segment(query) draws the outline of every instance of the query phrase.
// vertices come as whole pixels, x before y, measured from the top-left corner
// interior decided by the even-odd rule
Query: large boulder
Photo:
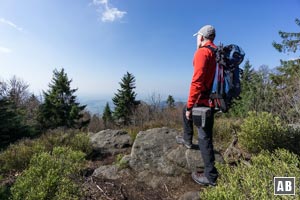
[[[131,158],[129,164],[134,170],[139,172],[149,170],[154,173],[161,173],[169,175],[177,175],[183,172],[185,170],[177,165],[172,164],[167,158],[167,154],[173,149],[177,146],[175,142],[175,137],[179,133],[173,129],[163,128],[156,128],[145,131],[142,131],[138,133],[135,141],[132,148],[131,153]]]
[[[177,144],[175,139],[176,135],[181,135],[177,130],[164,127],[162,128],[157,128],[139,132],[134,143],[132,148],[131,155],[129,163],[130,167],[139,172],[148,170],[155,173],[171,176],[175,176],[179,175],[183,173],[189,173],[195,170],[204,168],[204,164],[199,149],[196,144],[193,149],[187,149],[181,145]],[[223,162],[221,155],[215,151],[216,162]]]
[[[101,166],[94,171],[93,176],[98,177],[104,177],[108,179],[116,179],[123,180],[129,173],[128,169],[136,176],[135,181],[142,182],[153,188],[158,188],[163,186],[166,188],[171,187],[179,187],[186,182],[188,176],[190,181],[190,173],[195,170],[203,170],[204,166],[203,160],[201,154],[197,145],[193,145],[193,149],[187,149],[182,145],[178,145],[176,142],[176,136],[181,134],[177,130],[164,127],[162,128],[156,128],[139,132],[131,149],[130,155],[125,155],[120,161],[120,163],[124,163],[131,168],[127,169],[114,165]],[[91,136],[94,148],[99,148],[108,151],[115,152],[131,145],[129,136],[123,132],[110,130],[106,130]],[[221,155],[215,151],[216,162],[223,162]],[[189,195],[182,197],[182,199],[193,199],[198,195]],[[196,140],[192,143],[196,144]]]
[[[90,133],[90,139],[94,150],[99,151],[103,153],[109,153],[114,154],[123,152],[128,148],[132,146],[132,142],[131,138],[128,134],[127,132],[119,130],[113,130],[107,129],[109,130],[104,130],[97,133]]]

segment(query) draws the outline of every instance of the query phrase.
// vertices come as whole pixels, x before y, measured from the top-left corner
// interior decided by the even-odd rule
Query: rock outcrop
[[[199,190],[192,187],[197,187],[199,186],[191,181],[190,174],[191,172],[197,170],[203,170],[204,164],[198,147],[195,140],[192,149],[187,149],[182,145],[178,145],[176,142],[175,137],[180,134],[177,130],[164,127],[162,128],[155,128],[139,132],[133,144],[131,142],[130,137],[126,132],[114,130],[106,130],[91,135],[91,140],[95,149],[107,152],[114,154],[122,152],[124,153],[124,149],[131,147],[131,153],[126,155],[115,164],[102,166],[95,170],[93,174],[94,177],[103,177],[112,180],[119,180],[121,181],[134,174],[134,181],[145,184],[153,188],[164,188],[167,193],[169,188],[182,188],[182,185],[186,185],[189,179],[191,185],[186,187],[191,191],[182,191],[184,195],[180,196],[180,199],[191,200],[199,199]],[[222,157],[217,151],[215,154],[216,162],[224,162]],[[124,167],[120,167],[121,162]]]
[[[106,153],[115,154],[119,153],[124,152],[124,150],[132,146],[132,142],[131,138],[128,134],[127,132],[119,130],[113,130],[107,129],[109,130],[104,130],[97,133],[90,133],[90,137],[93,148],[95,151],[99,151],[102,153]]]
[[[165,128],[157,128],[139,132],[133,145],[130,156],[131,157],[129,163],[130,167],[139,172],[143,171],[148,170],[154,173],[162,174],[170,176],[175,176],[179,175],[183,173],[189,173],[195,170],[200,170],[204,168],[204,164],[199,150],[197,145],[193,145],[193,149],[187,149],[183,146],[176,143],[175,139],[176,135],[180,134],[177,130],[163,127]],[[216,162],[224,162],[220,154],[215,152]]]

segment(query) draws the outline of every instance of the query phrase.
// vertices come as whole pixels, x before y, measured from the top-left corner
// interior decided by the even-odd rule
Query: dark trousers
[[[206,119],[205,127],[201,127],[201,126],[197,127],[198,133],[198,143],[199,147],[204,163],[204,173],[207,178],[211,181],[214,182],[217,180],[218,176],[218,172],[216,168],[215,167],[215,159],[213,147],[213,137],[212,139],[213,134],[214,114],[213,109],[211,113],[211,116]],[[193,137],[193,120],[188,120],[185,115],[186,111],[186,106],[183,110],[183,121],[184,133],[183,137],[185,141],[192,141]]]

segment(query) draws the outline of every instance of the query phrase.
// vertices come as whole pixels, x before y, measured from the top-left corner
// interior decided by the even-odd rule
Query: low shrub
[[[282,134],[280,139],[275,142],[277,142],[276,146],[277,146],[280,148],[284,148],[300,156],[300,128],[296,128],[288,126]]]
[[[34,140],[25,139],[15,144],[10,145],[6,150],[0,153],[0,173],[5,173],[9,171],[21,171],[25,169],[28,165],[33,155],[38,153],[45,152],[50,152],[56,147],[63,146],[71,148],[72,150],[81,151],[88,155],[92,152],[92,149],[88,135],[86,133],[66,132],[68,133],[58,132],[53,132],[46,134],[41,136],[41,137]]]
[[[73,150],[81,151],[88,155],[92,153],[92,146],[90,142],[90,139],[86,133],[77,133],[79,134],[75,134],[72,138],[71,136],[70,139],[65,145],[69,147]]]
[[[200,195],[201,199],[206,199],[210,200],[219,199],[227,200],[238,199],[245,199],[254,200],[258,199],[262,200],[275,199],[289,199],[289,196],[274,196],[274,192],[273,177],[297,177],[297,179],[300,177],[300,160],[298,156],[283,149],[279,149],[272,153],[263,150],[259,155],[252,157],[251,165],[244,164],[243,162],[234,167],[227,165],[218,164],[217,167],[219,171],[220,175],[217,186],[213,188],[206,188]]]
[[[285,127],[279,118],[275,116],[270,113],[264,112],[249,112],[247,116],[241,126],[241,129],[238,134],[239,141],[242,147],[246,148],[246,150],[252,153],[258,153],[262,150],[269,150],[271,151],[277,148],[278,141],[280,141],[284,132],[287,132]]]
[[[10,195],[11,195],[10,192],[10,185],[8,184],[2,183],[3,179],[3,178],[0,174],[0,199],[2,200],[9,199]]]
[[[232,141],[234,137],[233,137],[237,132],[240,128],[241,122],[241,120],[233,118],[217,117],[216,117],[214,122],[213,135],[214,133],[213,139],[214,137],[215,146],[221,148],[219,149],[225,150],[229,145]]]
[[[41,137],[40,138],[43,142],[47,149],[53,149],[54,147],[61,146],[67,146],[74,150],[79,150],[87,154],[87,155],[92,152],[90,141],[88,135],[85,133],[80,132],[77,130],[71,130],[73,129],[65,130],[58,129],[50,131],[49,132]]]
[[[126,131],[129,135],[130,136],[132,141],[134,142],[138,133],[139,133],[140,129],[137,127],[132,127],[134,126],[126,128],[123,130]]]
[[[10,195],[11,195],[10,192],[10,188],[8,186],[4,185],[0,185],[0,199],[5,200],[5,199],[9,199]]]
[[[78,186],[71,178],[78,178],[79,171],[84,161],[85,154],[79,151],[74,151],[69,148],[63,147],[55,147],[52,153],[48,153],[44,152],[39,154],[34,155],[30,162],[29,168],[24,171],[17,179],[15,183],[11,189],[12,195],[12,200],[31,199],[79,199],[81,194]]]
[[[44,145],[39,141],[34,141],[27,139],[25,139],[15,144],[11,145],[4,151],[0,153],[0,173],[5,173],[11,171],[21,171],[25,169],[28,165],[33,155],[37,153],[44,152],[46,149]]]
[[[129,167],[129,163],[128,160],[124,159],[125,157],[125,155],[123,154],[118,154],[115,159],[114,165],[115,164],[117,167],[118,165],[118,168],[122,169],[127,168]]]

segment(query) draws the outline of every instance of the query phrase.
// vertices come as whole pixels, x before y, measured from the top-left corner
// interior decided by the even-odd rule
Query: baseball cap
[[[198,32],[193,35],[194,36],[196,36],[200,34],[201,35],[205,37],[206,38],[210,39],[210,38],[215,36],[215,28],[211,25],[206,25],[202,27]]]

